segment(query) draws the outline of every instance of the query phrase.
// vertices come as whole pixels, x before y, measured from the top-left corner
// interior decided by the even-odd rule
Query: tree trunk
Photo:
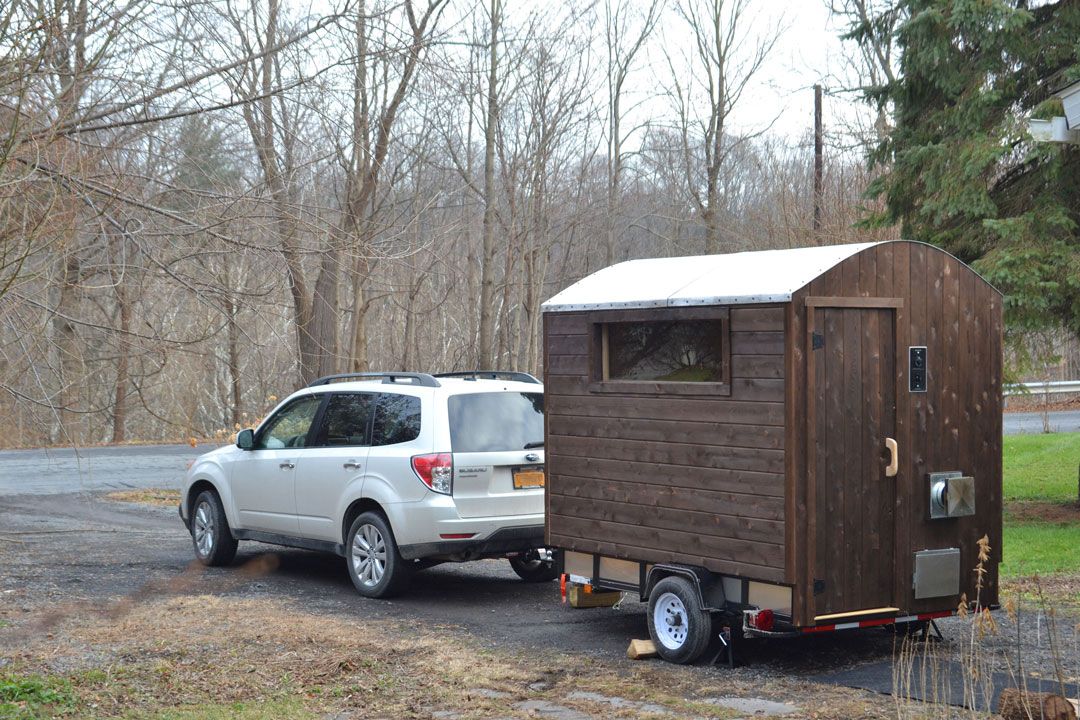
[[[132,304],[127,295],[124,277],[120,277],[116,285],[116,298],[119,308],[119,352],[118,356],[115,381],[112,438],[112,443],[120,443],[126,441],[127,398],[129,379],[129,366],[131,350],[130,343]]]
[[[477,364],[481,369],[495,368],[495,358],[493,354],[494,338],[494,309],[495,287],[494,282],[495,260],[495,145],[498,117],[498,44],[501,15],[501,0],[490,0],[490,34],[485,142],[484,179],[484,210],[482,234],[482,251],[479,335],[477,353]]]

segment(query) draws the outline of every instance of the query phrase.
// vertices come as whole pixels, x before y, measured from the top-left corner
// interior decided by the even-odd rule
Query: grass
[[[111,492],[103,496],[109,500],[119,502],[136,503],[160,506],[174,507],[178,505],[180,500],[180,490],[155,488]]]
[[[1005,437],[1003,449],[1004,499],[1006,503],[1017,500],[1041,500],[1055,502],[1075,501],[1077,497],[1078,467],[1080,463],[1080,433],[1054,433],[1050,434],[1014,435]]]
[[[41,717],[51,717],[71,711],[75,705],[75,699],[70,684],[65,680],[57,677],[32,674],[24,676],[10,675],[0,675],[0,717],[20,720]]]
[[[1080,573],[1080,524],[1030,523],[1006,523],[1004,527],[1004,561],[1000,570],[1004,575],[1013,576],[1048,575],[1060,573]]]
[[[1000,571],[1006,576],[1048,575],[1080,572],[1080,523],[1071,518],[1080,518],[1080,513],[1070,514],[1064,509],[1077,500],[1077,466],[1080,462],[1080,433],[1057,433],[1051,434],[1008,436],[1004,438],[1003,459],[1003,492],[1005,504],[1004,533],[1004,561]],[[1040,509],[1051,521],[1039,521]]]
[[[148,712],[138,712],[123,716],[132,720],[276,720],[280,718],[287,718],[299,720],[314,719],[325,716],[308,711],[296,697],[278,700],[221,704],[214,703],[196,706]]]
[[[584,714],[626,718],[652,715],[644,705],[657,705],[680,716],[732,717],[736,714],[708,704],[717,695],[761,697],[813,707],[817,718],[889,718],[888,707],[867,692],[826,686],[808,688],[802,681],[777,678],[765,694],[758,680],[729,679],[720,692],[712,678],[661,662],[608,665],[589,654],[573,654],[541,648],[518,650],[479,643],[456,627],[310,613],[291,603],[268,598],[250,599],[202,595],[155,597],[128,606],[96,609],[78,604],[50,615],[54,623],[19,637],[18,654],[5,676],[26,700],[16,710],[0,705],[1,718],[126,718],[130,720],[195,720],[332,717],[341,713],[357,717],[427,718],[439,710],[456,717],[528,719],[537,715],[521,704],[541,699]],[[579,691],[620,699],[629,704],[616,708],[578,695]]]

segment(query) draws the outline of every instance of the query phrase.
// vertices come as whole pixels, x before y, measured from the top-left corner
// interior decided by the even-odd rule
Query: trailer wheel
[[[688,664],[698,659],[706,649],[711,639],[712,617],[702,606],[699,594],[687,578],[676,576],[669,576],[657,582],[649,596],[648,611],[648,630],[658,653],[663,659],[676,664]]]

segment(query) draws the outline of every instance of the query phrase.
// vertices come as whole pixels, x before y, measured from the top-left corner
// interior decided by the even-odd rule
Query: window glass
[[[452,448],[453,452],[483,452],[521,450],[530,447],[540,447],[544,440],[544,394],[538,393],[493,392],[461,394],[448,397],[448,410]]]
[[[608,358],[606,378],[610,380],[671,381],[676,382],[723,382],[723,320],[688,320],[680,321],[619,322],[605,325]]]
[[[315,444],[319,446],[364,446],[368,444],[368,429],[372,413],[376,403],[377,395],[370,393],[364,394],[335,394],[329,399]]]
[[[289,447],[305,447],[307,435],[319,406],[323,400],[323,395],[309,395],[292,402],[275,415],[260,432],[256,449],[277,449]]]
[[[379,400],[375,412],[372,434],[372,446],[378,446],[408,442],[417,438],[420,432],[421,412],[420,398],[413,396],[384,393],[379,395]]]

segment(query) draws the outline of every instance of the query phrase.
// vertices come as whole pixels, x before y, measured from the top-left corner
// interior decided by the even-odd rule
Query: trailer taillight
[[[775,619],[774,612],[770,609],[762,609],[748,614],[748,623],[751,627],[768,633],[774,629]]]

